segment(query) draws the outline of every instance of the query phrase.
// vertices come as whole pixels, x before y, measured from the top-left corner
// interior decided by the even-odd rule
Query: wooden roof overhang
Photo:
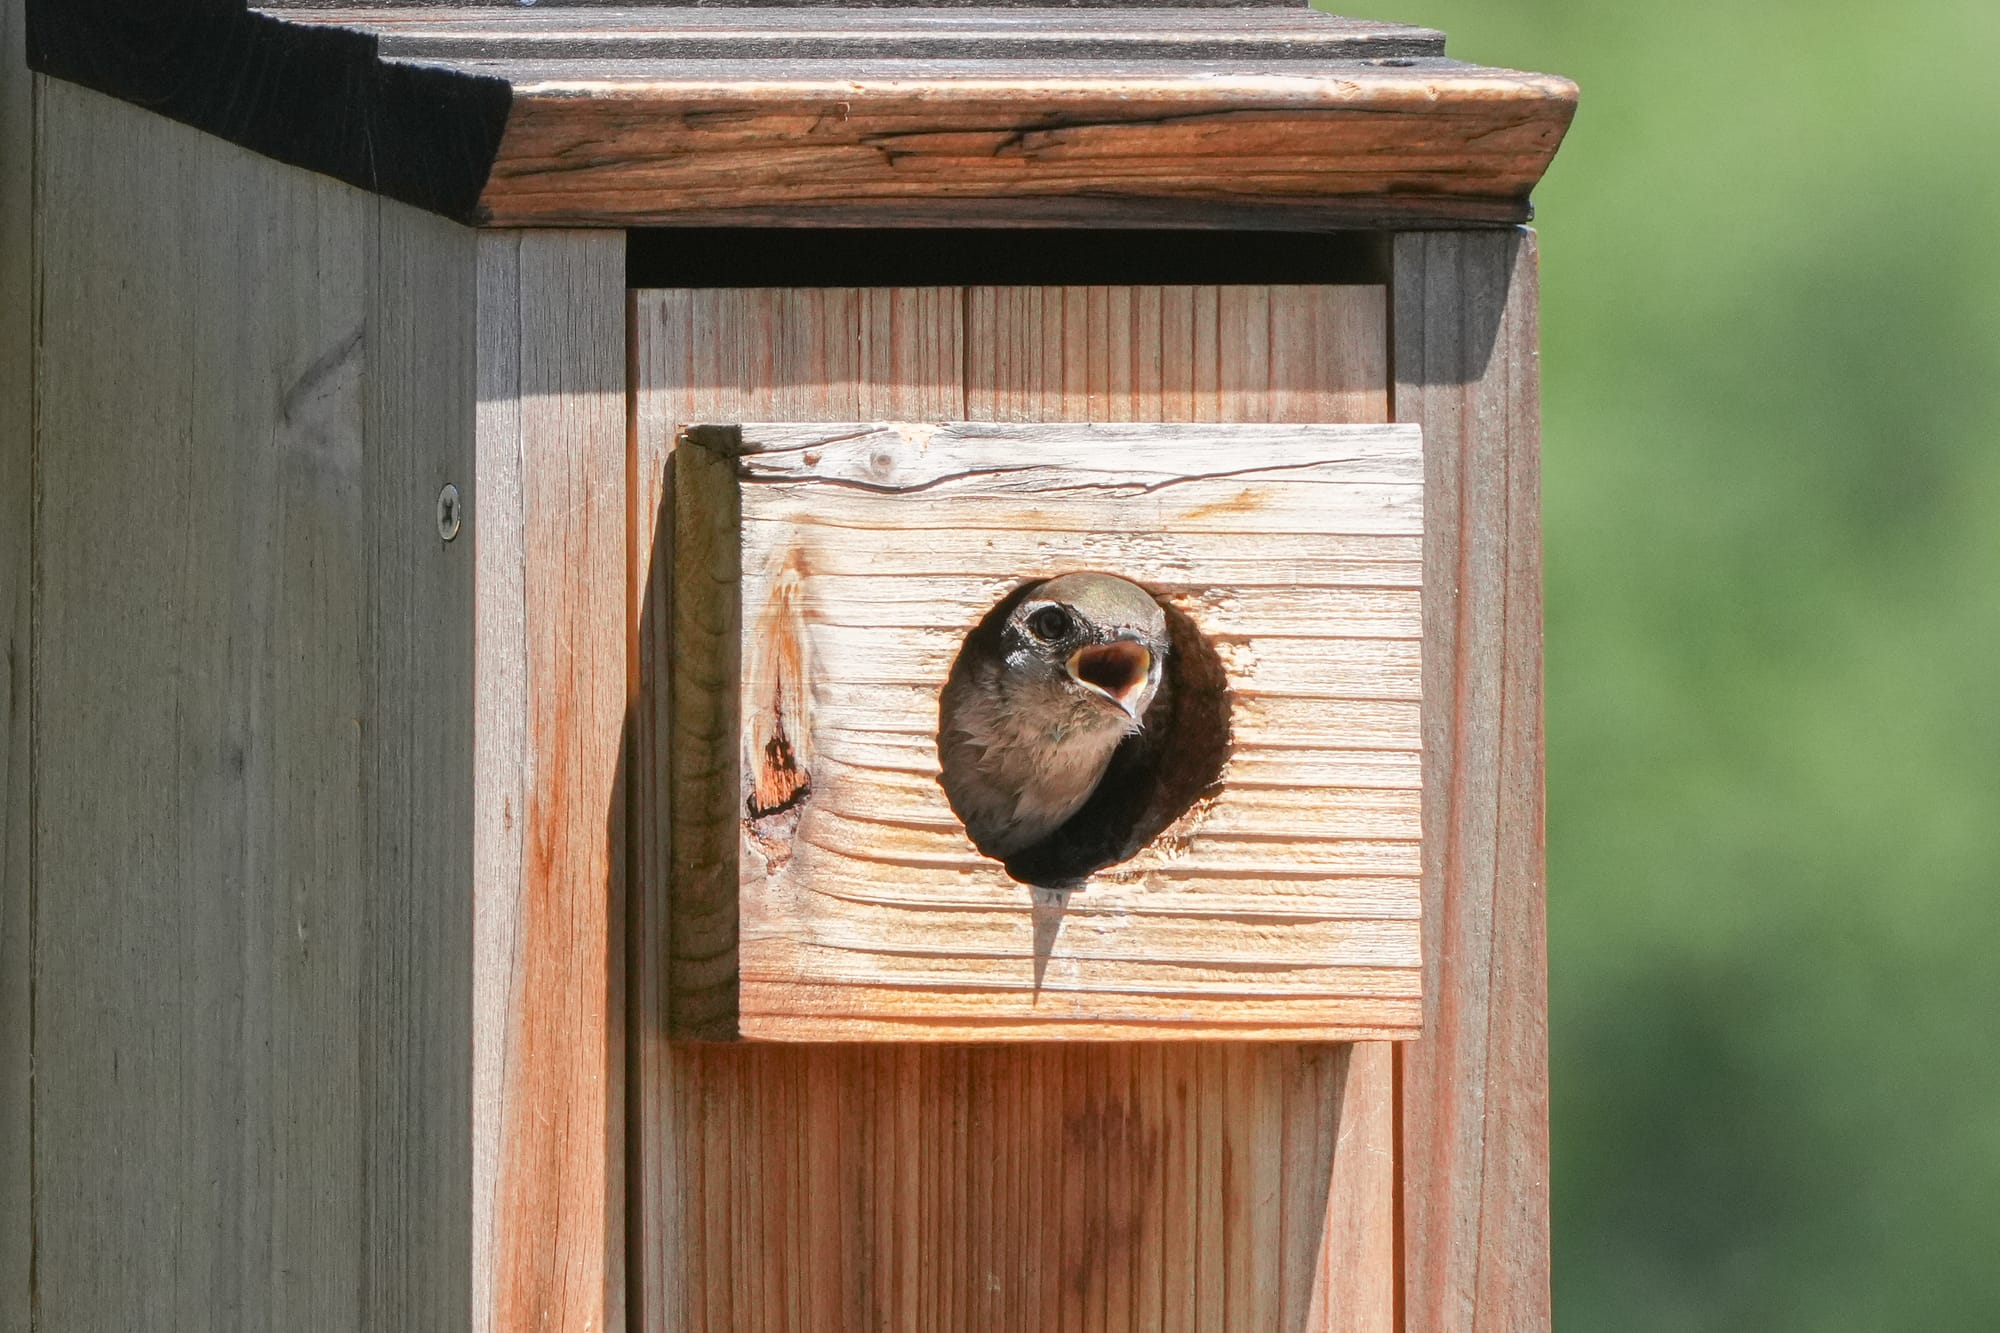
[[[249,10],[238,0],[161,7],[148,0],[32,0],[29,59],[40,70],[125,98],[257,150],[479,226],[992,225],[1347,228],[1518,224],[1575,111],[1576,87],[1565,79],[1454,62],[1433,30],[1333,17],[1289,0],[1183,4],[840,5],[735,3],[658,6],[547,3],[528,8],[404,3],[354,9],[305,4]]]

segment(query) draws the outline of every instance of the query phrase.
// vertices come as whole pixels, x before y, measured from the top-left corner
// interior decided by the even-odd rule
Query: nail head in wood
[[[447,483],[438,494],[436,505],[436,523],[439,537],[447,543],[453,541],[459,533],[462,524],[463,508],[460,491],[455,484]]]

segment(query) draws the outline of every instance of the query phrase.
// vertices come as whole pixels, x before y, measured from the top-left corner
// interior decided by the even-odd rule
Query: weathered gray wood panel
[[[52,83],[41,154],[46,310],[39,459],[37,670],[63,697],[36,717],[38,890],[52,895],[34,923],[34,1216],[18,1228],[35,1248],[42,1328],[599,1328],[622,1321],[622,799],[615,787],[626,695],[623,249],[617,234],[488,237],[262,159],[95,95]],[[456,541],[439,536],[435,503],[446,482],[458,484],[469,511]]]
[[[50,82],[42,106],[39,177],[43,354],[38,363],[37,677],[47,685],[37,712],[34,1155],[39,1329],[467,1327],[470,1239],[471,547],[438,541],[431,510],[439,483],[471,467],[472,233],[262,159],[108,99]]]
[[[32,494],[32,299],[31,206],[33,93],[25,62],[22,0],[0,0],[0,1333],[26,1333],[31,1315],[30,1050],[29,726]]]
[[[385,1327],[465,1328],[471,1317],[467,1261],[477,1216],[469,1190],[474,1112],[467,1054],[475,1028],[471,919],[480,911],[472,845],[475,556],[464,536],[446,545],[437,532],[436,498],[447,481],[466,488],[473,471],[477,334],[473,298],[477,237],[456,225],[387,200],[379,202],[366,268],[369,300],[364,377],[369,680],[367,812],[372,832],[362,1024],[368,1141],[364,1318]],[[288,182],[307,178],[281,168]]]
[[[1394,419],[1423,425],[1427,450],[1424,698],[1437,704],[1425,712],[1425,1041],[1401,1048],[1404,1309],[1407,1326],[1439,1332],[1546,1329],[1551,1321],[1548,1243],[1548,1128],[1543,851],[1539,445],[1535,251],[1531,233],[1399,235],[1394,245]]]

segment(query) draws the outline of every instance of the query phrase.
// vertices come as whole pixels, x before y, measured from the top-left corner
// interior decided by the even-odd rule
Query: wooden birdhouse
[[[0,1327],[122,1328],[1536,1329],[1549,1323],[1534,237],[1521,224],[1575,105],[1567,81],[1456,62],[1438,33],[1269,2],[603,6],[5,0],[0,139],[0,606],[8,612],[0,849]],[[1028,834],[992,831],[956,755],[1002,670],[1125,712],[1076,797]],[[1036,648],[1014,626],[1070,575],[1112,583],[1145,626],[1059,609]]]

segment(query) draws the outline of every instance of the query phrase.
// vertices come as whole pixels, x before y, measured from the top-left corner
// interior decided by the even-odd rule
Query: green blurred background
[[[1584,89],[1578,120],[1536,199],[1542,244],[1556,1321],[1564,1331],[2000,1330],[2000,566],[2000,0],[1922,0],[1915,4],[1581,4],[1542,0],[1388,0],[1339,10],[1444,28],[1456,58],[1566,74]]]

